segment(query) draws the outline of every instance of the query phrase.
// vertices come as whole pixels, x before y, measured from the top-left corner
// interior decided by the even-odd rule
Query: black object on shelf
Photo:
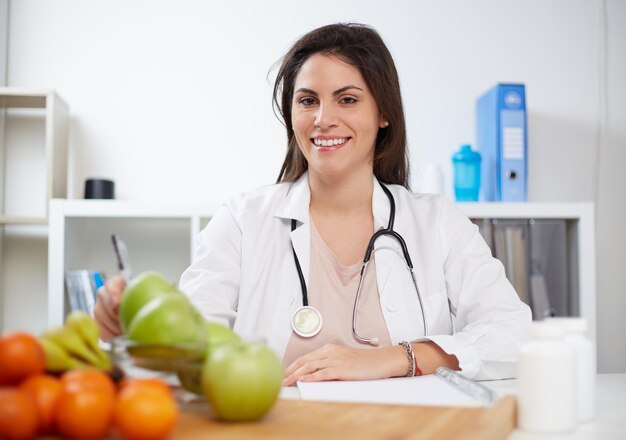
[[[102,179],[86,179],[85,184],[84,199],[115,199],[114,190],[114,183],[112,180]]]

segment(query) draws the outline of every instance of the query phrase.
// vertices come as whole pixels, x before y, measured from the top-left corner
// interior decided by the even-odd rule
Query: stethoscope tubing
[[[424,305],[421,294],[417,284],[412,261],[410,257],[406,243],[402,236],[393,229],[395,218],[395,201],[390,191],[385,185],[381,184],[381,187],[389,199],[390,205],[390,210],[388,226],[375,232],[370,239],[364,257],[353,308],[352,327],[352,332],[355,339],[362,344],[379,345],[379,338],[375,337],[371,338],[364,338],[360,336],[356,330],[357,326],[357,310],[367,268],[373,252],[376,239],[386,235],[395,238],[400,244],[405,261],[417,294],[422,316],[424,336],[428,336],[428,328]],[[303,306],[308,306],[308,297],[306,284],[298,258],[294,248],[292,247],[294,258],[302,290]],[[296,220],[292,218],[291,225],[291,230],[294,231],[296,227]]]

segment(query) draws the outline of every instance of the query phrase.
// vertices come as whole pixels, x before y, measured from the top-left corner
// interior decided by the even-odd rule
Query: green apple
[[[207,321],[206,328],[207,328],[209,351],[211,346],[224,342],[229,342],[240,341],[240,337],[232,330],[228,327],[221,324],[215,322]]]
[[[119,319],[123,330],[127,332],[131,322],[139,310],[146,304],[157,297],[163,295],[180,294],[176,287],[156,272],[149,271],[142,273],[128,284],[123,294],[119,310]]]
[[[212,348],[205,361],[202,373],[202,387],[205,396],[213,408],[219,419],[233,422],[258,420],[268,412],[277,400],[282,385],[283,375],[283,369],[281,361],[271,349],[260,343],[248,343],[240,341],[230,343],[218,344]]]
[[[218,344],[236,342],[240,341],[240,337],[232,330],[228,327],[218,323],[207,321],[206,325],[207,333],[207,355],[211,352],[212,348]],[[195,364],[186,367],[177,371],[178,378],[182,386],[189,391],[199,395],[203,395],[202,386],[202,368],[201,363],[197,369]]]
[[[206,322],[199,312],[191,303],[185,295],[162,295],[145,304],[134,317],[130,324],[127,334],[129,339],[137,342],[163,344],[171,344],[187,342],[192,343],[206,343],[207,339]]]

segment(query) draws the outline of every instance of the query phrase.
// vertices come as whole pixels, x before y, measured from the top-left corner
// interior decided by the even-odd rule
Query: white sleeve
[[[196,249],[192,264],[182,274],[179,285],[180,289],[189,296],[192,302],[199,310],[206,319],[224,324],[232,328],[236,317],[239,292],[239,286],[241,262],[241,229],[233,214],[231,207],[223,204],[197,238]]]
[[[520,347],[526,338],[531,321],[530,307],[523,303],[506,277],[502,263],[493,257],[489,248],[475,225],[451,202],[442,199],[440,215],[441,241],[444,260],[444,270],[447,293],[451,309],[454,316],[455,330],[454,335],[437,335],[427,337],[448,353],[456,355],[463,373],[467,376],[479,379],[496,379],[516,377],[516,363]]]

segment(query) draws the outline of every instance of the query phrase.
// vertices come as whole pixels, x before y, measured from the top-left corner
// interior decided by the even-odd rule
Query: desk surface
[[[517,429],[509,436],[508,440],[537,440],[541,439],[552,440],[596,440],[622,440],[626,438],[626,374],[599,374],[596,381],[596,416],[592,421],[579,425],[575,432],[565,435],[554,435],[544,436],[533,434],[529,434]],[[485,381],[481,383],[497,391],[502,395],[516,395],[516,380],[503,380],[501,381]],[[284,388],[281,395],[283,399],[300,399],[297,387]]]
[[[515,425],[515,398],[506,395],[494,408],[480,407],[444,407],[309,401],[298,399],[281,399],[263,419],[254,423],[226,423],[217,421],[208,406],[183,412],[172,436],[172,440],[223,439],[269,438],[278,440],[342,438],[375,439],[418,439],[422,440],[437,439],[506,439]]]
[[[426,407],[386,405],[352,404],[302,401],[296,386],[282,389],[281,399],[262,423],[225,428],[203,412],[207,406],[194,413],[183,413],[182,422],[173,437],[186,439],[201,438],[211,432],[211,438],[246,438],[259,435],[269,436],[272,429],[277,429],[272,436],[278,431],[283,438],[315,438],[336,437],[341,433],[352,437],[358,433],[360,438],[407,438],[418,433],[424,436],[423,426],[428,425],[438,434],[431,438],[456,438],[455,431],[463,420],[472,419],[477,426],[485,422],[486,410],[479,408],[464,408],[445,413]],[[580,425],[575,432],[567,435],[555,435],[545,436],[528,434],[516,429],[508,436],[509,440],[615,439],[626,439],[626,374],[605,374],[597,376],[596,397],[596,416],[593,421]],[[517,385],[515,380],[481,382],[503,395],[515,395]],[[503,425],[492,424],[493,417],[488,417],[491,425],[488,438],[502,438],[498,433],[511,431]],[[497,409],[504,415],[509,415],[511,399],[507,399],[506,403]],[[506,416],[496,418],[506,420]]]

